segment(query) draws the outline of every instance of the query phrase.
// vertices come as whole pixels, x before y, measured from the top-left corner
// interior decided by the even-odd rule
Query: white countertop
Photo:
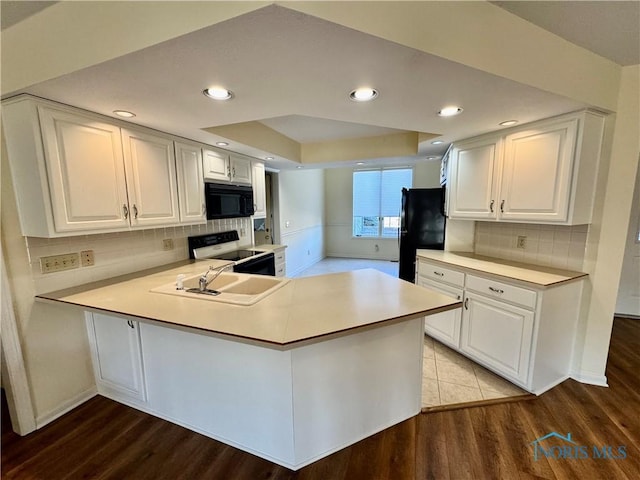
[[[231,305],[208,300],[187,298],[151,292],[152,288],[175,281],[177,274],[193,275],[203,272],[210,265],[227,263],[217,260],[176,264],[85,286],[39,295],[37,299],[74,305],[85,309],[129,316],[144,320],[155,321],[279,345],[285,345],[392,321],[411,319],[460,307],[459,301],[400,280],[373,269],[294,279],[254,305],[248,306]]]
[[[438,262],[453,267],[460,267],[491,275],[521,282],[537,287],[548,287],[580,279],[589,275],[585,273],[559,269],[516,262],[464,252],[455,252],[419,249],[417,253],[417,257]]]

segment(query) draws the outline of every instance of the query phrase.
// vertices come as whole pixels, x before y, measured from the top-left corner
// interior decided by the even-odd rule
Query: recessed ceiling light
[[[510,120],[506,121],[499,123],[500,126],[511,126],[516,124],[519,122],[516,120]]]
[[[361,102],[371,101],[378,96],[378,91],[372,88],[368,87],[363,87],[354,90],[350,92],[349,97],[351,100]]]
[[[131,118],[137,116],[133,113],[128,111],[122,110],[114,110],[113,113],[121,117],[127,118]]]
[[[268,156],[264,158],[266,159],[264,160],[274,160],[274,157],[270,156]]]
[[[359,166],[364,165],[364,162],[358,162],[355,164]]]
[[[302,167],[304,166],[298,166],[295,168],[300,169],[304,168]]]
[[[431,157],[427,157],[427,160],[434,160],[438,158],[434,156],[429,156]]]
[[[462,113],[463,109],[461,107],[455,106],[447,106],[437,112],[439,116],[447,117],[457,115],[461,113]]]
[[[220,87],[211,87],[204,90],[203,94],[213,99],[218,100],[227,100],[233,98],[233,92],[224,88]]]
[[[437,140],[436,141],[432,141],[431,144],[436,145],[442,144],[443,142],[444,141]]]
[[[228,146],[229,144],[228,142],[220,141],[215,143],[217,144],[215,145],[220,146]]]

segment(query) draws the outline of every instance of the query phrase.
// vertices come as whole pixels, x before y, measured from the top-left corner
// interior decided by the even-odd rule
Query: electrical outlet
[[[42,257],[40,259],[41,273],[50,273],[79,268],[79,260],[78,253],[70,253],[68,254],[64,254],[52,256]]]
[[[163,239],[163,250],[167,251],[169,250],[173,250],[174,248],[174,243],[173,239],[169,238],[171,239]]]
[[[526,247],[526,236],[518,236],[517,239],[517,248],[521,249],[525,249]]]
[[[80,252],[81,264],[83,267],[88,266],[93,266],[95,263],[94,254],[93,250],[86,250]]]

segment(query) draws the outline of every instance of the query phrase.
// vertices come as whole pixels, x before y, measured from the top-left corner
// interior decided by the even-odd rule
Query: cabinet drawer
[[[501,282],[471,275],[467,275],[466,284],[466,288],[490,297],[526,307],[530,309],[535,309],[537,295],[535,291],[530,290]]]
[[[464,282],[465,274],[461,272],[420,260],[418,262],[418,275],[427,278],[457,286],[462,287],[464,286]]]
[[[285,262],[285,252],[281,252],[283,251],[279,252],[275,252],[275,262],[276,264]]]

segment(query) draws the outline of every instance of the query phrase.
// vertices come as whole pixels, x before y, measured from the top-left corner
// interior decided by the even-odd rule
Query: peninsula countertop
[[[446,266],[459,267],[502,278],[513,280],[539,288],[546,288],[587,277],[587,273],[527,264],[496,258],[477,255],[473,253],[418,249],[417,258],[438,262]]]
[[[37,295],[39,300],[72,305],[89,310],[153,321],[282,346],[365,328],[388,322],[398,321],[421,317],[460,307],[460,301],[427,290],[372,269],[293,279],[256,304],[249,306],[232,305],[209,300],[188,298],[151,292],[155,287],[175,281],[178,274],[190,276],[203,272],[209,265],[223,262],[213,260],[205,262],[186,262],[106,281],[54,292]]]

